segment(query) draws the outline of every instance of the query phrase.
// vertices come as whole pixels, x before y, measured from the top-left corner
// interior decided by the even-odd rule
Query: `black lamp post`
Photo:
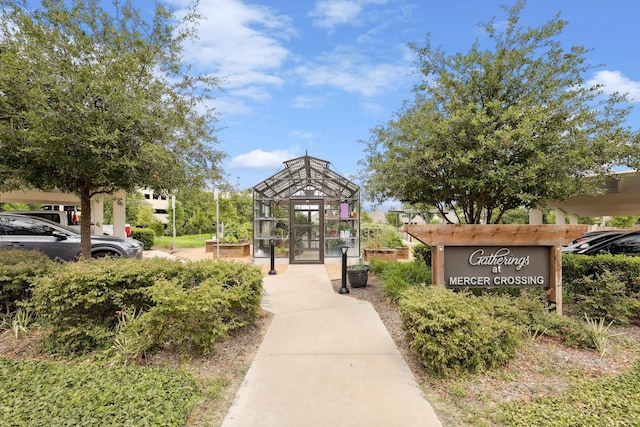
[[[275,247],[276,239],[273,235],[269,238],[270,250],[270,270],[267,274],[272,275],[278,274],[277,273],[275,269]]]
[[[342,274],[341,287],[339,290],[339,294],[348,294],[349,290],[346,284],[347,262],[347,253],[350,247],[350,246],[346,244],[339,245],[342,255]]]

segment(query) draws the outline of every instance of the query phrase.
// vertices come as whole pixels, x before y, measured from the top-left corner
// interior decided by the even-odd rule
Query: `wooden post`
[[[556,245],[551,248],[550,259],[550,284],[548,300],[556,304],[556,312],[561,316],[563,311],[562,302],[562,253],[560,245]]]
[[[431,246],[431,254],[432,276],[432,285],[438,285],[445,286],[444,273],[444,246],[442,245]]]

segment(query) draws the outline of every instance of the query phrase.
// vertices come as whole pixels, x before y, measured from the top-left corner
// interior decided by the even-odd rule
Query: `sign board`
[[[542,246],[453,246],[444,248],[444,276],[445,286],[452,288],[528,287],[550,287],[550,270],[549,261],[551,248]]]
[[[405,232],[431,247],[432,284],[454,287],[470,287],[496,283],[504,287],[542,286],[548,289],[548,299],[556,304],[556,311],[562,315],[562,256],[561,247],[587,231],[587,225],[472,224],[422,225],[405,225]]]

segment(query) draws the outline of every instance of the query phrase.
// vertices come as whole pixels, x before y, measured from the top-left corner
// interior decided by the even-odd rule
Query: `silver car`
[[[72,229],[48,220],[18,214],[0,213],[0,249],[13,249],[36,250],[41,251],[53,259],[70,261],[78,259],[81,253],[80,244],[80,234]],[[93,258],[117,256],[142,259],[143,255],[143,246],[141,242],[131,238],[108,236],[91,236],[91,254]]]

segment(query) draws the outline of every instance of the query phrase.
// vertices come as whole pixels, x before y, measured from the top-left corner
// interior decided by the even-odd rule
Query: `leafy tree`
[[[582,76],[594,67],[584,58],[588,50],[581,46],[563,47],[557,38],[567,23],[557,16],[537,28],[523,28],[519,23],[524,1],[503,9],[509,14],[505,30],[493,20],[481,25],[487,39],[474,43],[468,52],[449,55],[431,45],[428,35],[425,46],[409,45],[417,54],[417,66],[424,79],[415,89],[415,99],[406,103],[387,124],[377,126],[366,143],[363,180],[367,198],[379,201],[392,198],[411,204],[435,205],[443,215],[445,211],[461,212],[461,223],[500,222],[505,212],[518,207],[534,208],[549,200],[562,200],[570,196],[593,193],[599,183],[583,177],[610,173],[614,167],[638,159],[637,133],[622,125],[630,109],[623,94],[604,95],[601,86],[587,86]]]
[[[606,225],[614,227],[632,227],[638,224],[638,216],[615,216],[610,218],[610,219],[606,221]]]
[[[601,223],[601,218],[597,217],[581,217],[577,220],[579,224],[588,225],[596,225]]]
[[[365,223],[370,224],[374,223],[374,219],[373,218],[369,212],[363,209],[360,213],[360,217],[361,223]]]
[[[38,204],[18,203],[0,203],[0,212],[9,211],[24,211],[37,210],[41,210],[42,205]]]
[[[176,199],[181,202],[184,210],[184,228],[182,231],[188,234],[215,233],[216,209],[216,205],[213,191],[189,188],[177,192]],[[253,200],[251,190],[236,192],[231,189],[226,191],[221,191],[218,203],[219,211],[219,220],[226,225],[233,223],[239,223],[251,230],[251,226],[253,219]]]
[[[185,226],[185,233],[190,234],[196,234],[200,235],[204,232],[210,232],[211,230],[215,230],[210,219],[206,213],[198,208],[196,208],[190,217]]]
[[[505,212],[502,218],[500,223],[505,224],[529,224],[529,213],[525,210],[521,208],[514,208],[516,209],[511,209]]]
[[[398,228],[399,220],[399,214],[398,212],[387,211],[384,215],[386,223],[392,226],[397,229]]]
[[[141,206],[138,212],[138,215],[135,222],[137,226],[142,227],[152,228],[156,236],[164,236],[164,224],[156,218],[154,214],[155,212],[153,208],[150,204],[146,204]]]
[[[210,233],[215,233],[215,220],[216,220],[214,192],[195,188],[181,189],[176,194],[176,200],[181,202],[184,212],[184,217],[186,220],[185,233],[189,234]]]
[[[229,197],[233,204],[236,210],[238,216],[238,220],[243,223],[249,222],[250,224],[253,220],[253,198],[251,190],[247,190],[240,192],[234,192],[230,193]]]
[[[101,7],[98,0],[47,0],[36,10],[28,0],[0,0],[0,160],[0,181],[4,190],[27,187],[49,190],[54,188],[77,194],[81,200],[82,253],[86,258],[90,253],[90,220],[91,200],[94,196],[149,187],[159,193],[190,185],[198,186],[220,177],[218,165],[222,155],[216,148],[214,112],[204,106],[219,83],[216,77],[191,74],[189,67],[180,62],[183,44],[195,35],[195,24],[199,18],[194,8],[181,19],[176,18],[166,7],[157,3],[151,21],[145,21],[129,0],[114,1],[109,13]]]

